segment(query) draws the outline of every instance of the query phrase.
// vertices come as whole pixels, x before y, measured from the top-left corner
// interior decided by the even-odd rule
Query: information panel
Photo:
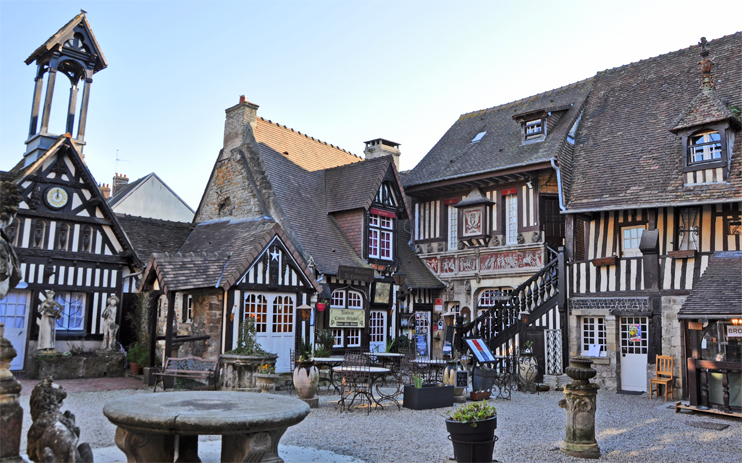
[[[495,361],[495,359],[489,348],[483,340],[484,339],[465,339],[470,349],[474,354],[477,358],[480,363],[487,362],[491,362]]]

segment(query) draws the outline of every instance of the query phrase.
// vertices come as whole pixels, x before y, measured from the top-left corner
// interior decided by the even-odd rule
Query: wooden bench
[[[165,388],[163,377],[176,377],[194,379],[203,379],[213,382],[215,390],[217,386],[216,375],[216,371],[218,360],[205,359],[198,357],[188,357],[180,358],[172,357],[167,359],[163,371],[154,373],[155,381],[153,392],[156,392],[157,383],[163,381],[163,391]]]

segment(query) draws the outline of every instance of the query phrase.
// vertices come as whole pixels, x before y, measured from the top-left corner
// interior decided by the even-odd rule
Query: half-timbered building
[[[2,177],[19,185],[23,193],[16,220],[7,229],[20,260],[23,277],[21,288],[10,292],[0,303],[0,319],[6,324],[6,335],[19,352],[10,368],[14,370],[27,369],[30,356],[35,352],[38,333],[38,305],[45,297],[45,290],[55,290],[55,298],[62,306],[62,316],[56,322],[56,351],[69,351],[70,342],[86,350],[97,349],[102,339],[102,314],[108,295],[115,294],[120,300],[123,293],[133,290],[130,277],[139,264],[131,246],[83,159],[85,127],[93,74],[105,68],[107,64],[84,15],[80,13],[42,45],[26,60],[27,64],[35,63],[37,67],[27,148],[21,161]],[[68,97],[68,115],[60,126],[66,135],[53,134],[50,125],[52,102]],[[71,87],[69,94],[53,96],[56,77],[68,77]],[[84,87],[81,103],[77,104],[78,86],[83,81]],[[120,326],[123,314],[119,309],[116,321]]]
[[[195,216],[195,227],[176,254],[153,254],[145,278],[145,288],[158,287],[168,295],[168,322],[161,313],[164,330],[192,336],[210,335],[210,339],[191,353],[212,357],[235,347],[242,322],[249,316],[255,320],[259,340],[266,350],[279,354],[277,371],[287,371],[291,362],[289,354],[301,341],[312,342],[314,329],[332,329],[335,354],[350,349],[384,349],[396,332],[397,295],[410,292],[404,282],[433,288],[443,286],[406,247],[404,225],[408,215],[401,183],[392,155],[366,160],[302,133],[257,116],[258,106],[242,99],[227,111],[224,142]]]
[[[498,354],[506,354],[523,342],[518,336],[526,336],[532,340],[541,364],[547,373],[561,374],[565,336],[561,335],[564,325],[558,305],[557,250],[563,244],[564,224],[560,214],[559,191],[560,173],[555,162],[559,153],[573,149],[574,135],[591,84],[590,79],[502,105],[461,115],[419,164],[404,177],[405,191],[412,201],[412,237],[416,253],[449,288],[433,297],[440,303],[428,306],[433,323],[443,320],[452,325],[454,315],[461,315],[473,330],[466,328],[466,335],[484,337]],[[520,312],[531,313],[530,319],[524,324]],[[440,341],[436,346],[438,353],[446,345]]]
[[[728,307],[724,314],[703,316],[693,310],[694,318],[678,319],[678,313],[686,300],[690,300],[717,252],[740,251],[739,219],[742,208],[742,144],[740,114],[742,104],[742,32],[706,43],[704,38],[699,45],[598,73],[577,132],[574,149],[561,157],[567,220],[567,257],[570,263],[570,353],[597,356],[598,382],[607,388],[625,391],[647,391],[649,378],[653,376],[657,354],[673,356],[676,379],[676,396],[697,389],[698,371],[685,374],[686,360],[704,349],[711,329],[724,325],[712,338],[717,353],[733,348],[726,332],[727,318],[739,317],[740,307]],[[709,306],[717,306],[713,292],[703,292]]]

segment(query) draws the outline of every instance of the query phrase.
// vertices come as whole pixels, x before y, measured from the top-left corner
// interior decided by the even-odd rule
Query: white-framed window
[[[266,333],[268,326],[268,303],[265,296],[258,294],[248,294],[245,300],[244,318],[253,317],[255,321],[255,328],[257,333]]]
[[[392,218],[381,216],[374,214],[369,214],[369,221],[368,248],[369,257],[387,260],[393,260],[393,222]]]
[[[677,233],[677,250],[698,250],[698,236],[699,232],[698,219],[700,215],[699,208],[694,207],[679,208],[679,221]]]
[[[334,308],[363,309],[363,300],[360,292],[342,289],[337,289],[333,291],[331,298],[331,307]]]
[[[363,309],[363,301],[361,296],[359,292],[353,291],[347,291],[347,308],[352,309]]]
[[[606,348],[607,344],[606,339],[606,329],[604,317],[582,317],[582,355],[589,355],[591,345],[599,345],[599,357],[605,357],[607,352]]]
[[[505,196],[506,212],[506,217],[507,221],[506,228],[506,240],[508,245],[518,244],[518,203],[517,194],[513,194]]]
[[[61,331],[80,331],[84,329],[85,309],[85,293],[61,292],[54,295],[56,301],[62,306],[61,313],[61,317],[56,320],[56,330]]]
[[[452,205],[448,205],[448,215],[449,219],[448,236],[448,247],[449,251],[453,251],[458,249],[458,209]]]
[[[385,343],[385,327],[386,313],[382,311],[371,311],[369,319],[369,335],[371,343]]]
[[[193,299],[191,295],[186,295],[185,298],[182,310],[182,323],[191,323],[192,319],[193,309],[192,311],[193,303]]]
[[[527,121],[525,124],[525,138],[527,139],[534,138],[543,134],[543,123],[542,119],[537,119],[539,120]]]
[[[693,164],[706,162],[721,159],[722,155],[722,146],[721,137],[718,131],[711,130],[707,130],[690,136],[688,148],[689,152],[689,164]]]
[[[334,329],[332,330],[334,342],[333,347],[344,347],[344,329]]]
[[[345,308],[345,297],[346,293],[345,290],[336,290],[332,292],[331,299],[331,307]]]
[[[276,296],[273,302],[273,308],[272,333],[293,333],[294,298],[291,296]]]
[[[347,347],[357,347],[361,345],[361,330],[356,328],[352,329],[347,329],[347,341],[348,339]]]
[[[645,229],[645,225],[637,225],[635,226],[627,226],[621,228],[621,233],[622,255],[625,257],[632,257],[641,256],[642,254],[639,248],[641,237]]]

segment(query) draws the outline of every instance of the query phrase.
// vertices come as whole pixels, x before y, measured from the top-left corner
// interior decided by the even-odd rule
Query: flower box
[[[408,385],[404,386],[403,406],[414,410],[422,410],[449,407],[453,405],[454,393],[454,387],[450,385],[441,386],[433,384],[424,384],[421,388],[417,388],[413,385]]]

